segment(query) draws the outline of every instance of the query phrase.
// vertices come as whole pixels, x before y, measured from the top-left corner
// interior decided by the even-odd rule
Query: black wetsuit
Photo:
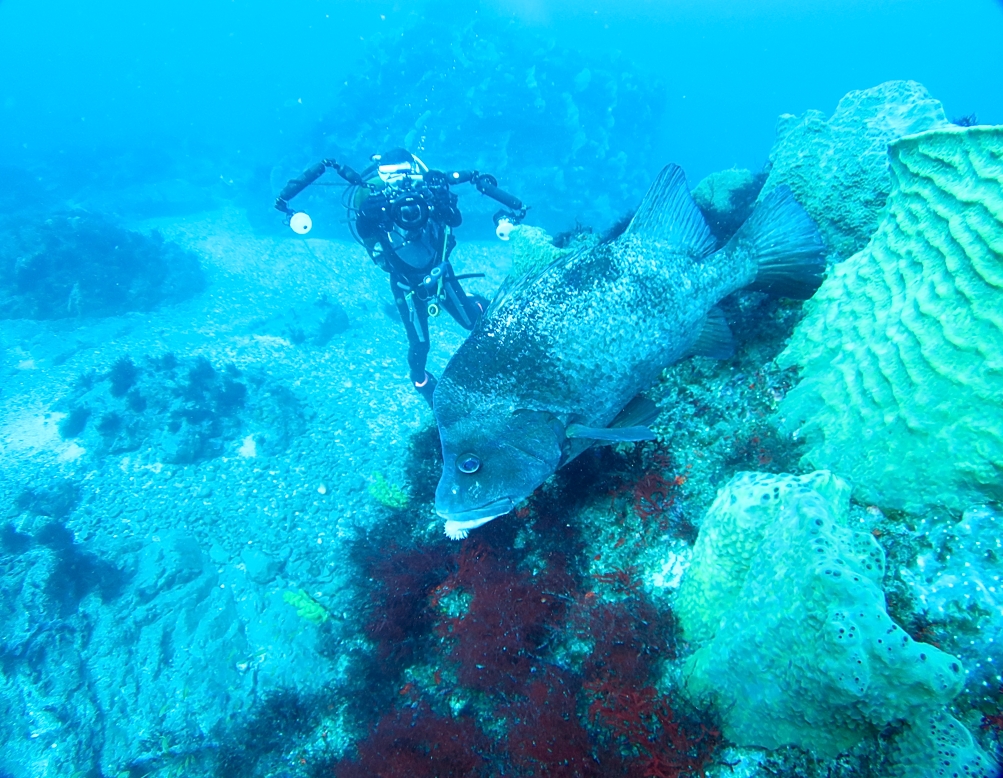
[[[405,186],[391,186],[368,194],[359,205],[356,214],[355,229],[375,262],[389,273],[391,292],[405,328],[409,344],[408,359],[411,380],[418,386],[426,381],[425,367],[429,351],[428,306],[433,297],[465,329],[472,330],[486,307],[486,300],[479,296],[468,296],[463,290],[448,258],[457,242],[449,230],[460,225],[462,218],[457,206],[457,197],[444,181],[428,184],[446,176],[425,175],[417,184],[407,181]],[[414,229],[403,228],[400,223],[408,224],[407,218],[396,219],[395,205],[410,194],[423,199],[424,204],[411,206],[415,210]],[[425,283],[435,268],[441,275],[441,287],[437,278],[431,284]],[[421,208],[427,209],[427,219],[420,215]]]
[[[526,206],[517,198],[499,189],[495,177],[470,170],[447,173],[429,170],[405,149],[396,149],[380,158],[391,165],[403,162],[412,170],[386,183],[375,175],[380,168],[375,165],[360,173],[331,159],[325,159],[289,181],[276,199],[275,208],[291,217],[295,213],[289,205],[290,200],[317,180],[327,168],[333,169],[353,187],[346,195],[353,231],[375,262],[389,273],[392,294],[405,328],[409,343],[408,361],[411,379],[416,389],[431,405],[435,379],[424,370],[429,349],[428,321],[430,309],[443,308],[465,329],[472,330],[488,305],[485,297],[465,294],[449,261],[449,256],[456,242],[450,231],[463,221],[450,185],[472,183],[478,191],[507,207],[494,215],[496,224],[502,219],[518,224],[526,214]]]

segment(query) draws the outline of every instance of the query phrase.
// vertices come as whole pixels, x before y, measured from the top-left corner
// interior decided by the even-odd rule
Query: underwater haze
[[[776,116],[815,108],[830,111],[844,93],[901,77],[919,81],[941,100],[950,117],[975,114],[986,123],[1002,122],[1003,88],[994,76],[1002,68],[1000,4],[988,1],[953,3],[924,0],[843,1],[836,3],[734,2],[611,3],[517,2],[451,3],[301,2],[282,4],[247,2],[176,3],[147,7],[110,1],[86,5],[6,0],[0,18],[0,162],[45,168],[44,181],[72,191],[86,181],[97,187],[127,179],[153,182],[212,160],[201,175],[244,182],[280,163],[306,166],[320,149],[308,141],[335,112],[356,123],[388,114],[385,95],[370,86],[345,105],[343,86],[365,76],[373,60],[394,56],[392,41],[412,25],[424,23],[442,35],[479,17],[489,34],[571,49],[586,60],[621,52],[641,78],[652,81],[651,99],[658,101],[656,120],[638,132],[651,146],[631,162],[649,179],[667,160],[682,165],[693,181],[724,167],[761,168],[773,138]],[[449,47],[422,42],[424,57],[392,74],[400,85],[414,85],[426,78],[425,69],[449,70],[455,58]],[[492,96],[501,112],[526,96],[496,85]],[[367,148],[335,148],[361,166]],[[453,115],[466,109],[462,104],[446,103],[440,109]],[[519,68],[526,64],[510,60],[501,66]]]
[[[562,776],[596,778],[1003,778],[1003,9],[1003,0],[531,0],[92,2],[0,0],[0,778],[286,778]]]

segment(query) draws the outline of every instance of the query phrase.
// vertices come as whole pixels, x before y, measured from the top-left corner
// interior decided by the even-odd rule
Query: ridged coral
[[[726,738],[738,744],[771,748],[794,744],[831,758],[894,722],[923,722],[940,713],[961,688],[964,672],[955,658],[929,645],[914,642],[887,614],[881,584],[884,573],[884,553],[870,534],[847,527],[849,489],[844,481],[823,470],[806,476],[741,473],[724,487],[707,513],[675,605],[686,639],[698,647],[683,667],[687,693],[699,703],[710,702],[721,717]]]
[[[809,110],[803,116],[783,115],[778,120],[776,141],[770,154],[771,170],[760,196],[764,196],[779,185],[786,184],[816,222],[828,247],[845,258],[863,248],[879,223],[881,209],[891,189],[887,158],[888,145],[906,135],[949,126],[942,105],[919,83],[912,81],[889,81],[869,89],[851,91],[841,99],[832,117],[827,119],[821,111]]]
[[[807,314],[779,361],[782,366],[801,366],[802,380],[778,408],[781,426],[807,442],[805,460],[813,466],[829,468],[853,482],[856,497],[886,507],[914,511],[937,503],[958,511],[971,502],[1003,499],[1003,127],[973,127],[931,131],[900,140],[889,150],[894,186],[883,223],[866,249],[837,266],[808,305]]]

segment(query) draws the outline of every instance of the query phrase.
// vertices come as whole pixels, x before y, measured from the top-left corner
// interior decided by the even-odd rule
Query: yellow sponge
[[[939,504],[958,511],[972,502],[1003,499],[1003,127],[973,127],[936,130],[900,139],[889,148],[893,185],[884,219],[867,247],[836,267],[807,306],[807,314],[779,361],[782,366],[800,366],[802,379],[777,410],[781,427],[806,441],[805,461],[811,466],[831,469],[852,482],[856,498],[882,506],[912,511]]]

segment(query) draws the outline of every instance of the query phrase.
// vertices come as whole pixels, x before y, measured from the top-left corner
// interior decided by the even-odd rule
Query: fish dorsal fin
[[[708,313],[701,330],[696,340],[686,354],[704,356],[720,359],[728,359],[734,354],[735,348],[732,333],[723,312],[719,307],[715,306]]]
[[[678,165],[671,164],[663,168],[646,194],[624,235],[633,236],[646,241],[657,241],[689,254],[703,257],[715,249],[715,241],[703,216],[690,194],[682,169]]]

